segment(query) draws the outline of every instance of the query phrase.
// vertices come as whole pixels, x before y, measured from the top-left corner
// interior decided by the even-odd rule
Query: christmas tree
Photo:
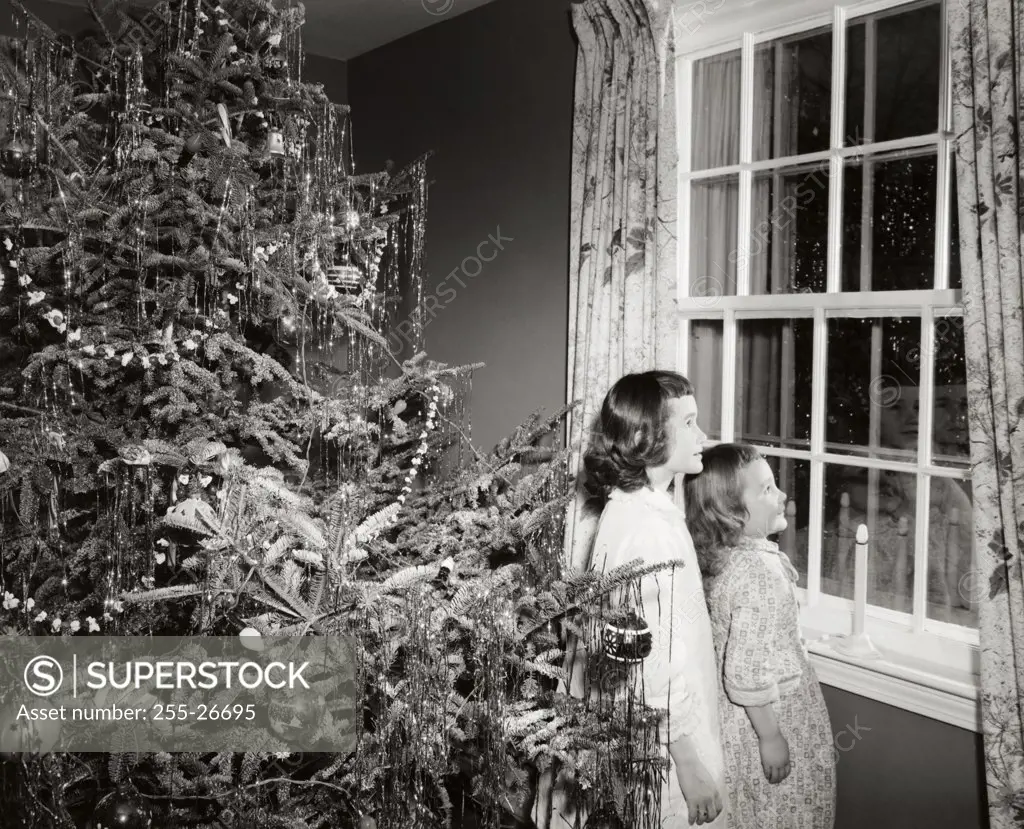
[[[131,826],[429,827],[453,824],[471,803],[479,825],[493,827],[527,812],[532,777],[555,760],[575,770],[578,787],[599,794],[597,808],[631,826],[647,825],[651,811],[642,794],[660,770],[646,712],[626,696],[598,705],[562,695],[565,632],[591,637],[602,599],[647,572],[632,566],[603,576],[561,573],[562,517],[573,487],[565,450],[552,449],[565,412],[533,417],[489,454],[478,453],[464,436],[463,384],[475,366],[448,368],[418,356],[399,364],[385,340],[401,293],[422,284],[427,185],[425,158],[400,173],[357,175],[351,167],[347,110],[301,79],[301,5],[278,10],[269,0],[175,0],[137,18],[120,3],[90,4],[96,31],[73,39],[50,30],[16,2],[27,36],[6,44],[0,62],[7,129],[0,151],[5,190],[0,230],[0,424],[1,620],[8,636],[349,635],[357,642],[363,723],[351,754],[294,753],[270,744],[255,752],[47,754],[0,707],[0,733],[17,737],[0,766],[0,799],[21,804],[14,826]]]

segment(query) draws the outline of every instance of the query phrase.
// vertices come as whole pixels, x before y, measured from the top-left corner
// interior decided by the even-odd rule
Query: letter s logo
[[[25,684],[29,691],[37,696],[44,697],[50,696],[60,689],[63,681],[63,671],[59,663],[55,658],[48,656],[37,656],[28,663],[24,672],[24,678]]]

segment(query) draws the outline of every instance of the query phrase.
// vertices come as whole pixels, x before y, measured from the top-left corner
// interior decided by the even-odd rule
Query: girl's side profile
[[[756,448],[740,444],[721,444],[704,451],[702,472],[687,477],[685,486],[686,516],[701,564],[720,675],[719,715],[733,829],[832,829],[835,817],[835,766],[831,727],[821,690],[801,640],[798,603],[794,591],[797,575],[788,558],[769,537],[785,529],[785,494],[778,489],[770,466]]]
[[[724,778],[717,711],[717,678],[712,635],[696,554],[682,513],[668,491],[677,474],[700,472],[704,434],[697,424],[697,409],[690,381],[675,372],[653,371],[621,377],[606,395],[594,434],[584,459],[588,489],[605,503],[590,558],[589,569],[605,572],[637,560],[650,564],[683,559],[685,566],[661,570],[640,580],[638,609],[653,634],[651,652],[632,672],[633,688],[641,687],[646,705],[665,711],[660,730],[670,767],[661,787],[661,828],[682,829],[691,825],[727,827],[723,798]],[[556,783],[550,827],[585,825],[585,818],[567,804]],[[570,692],[580,699],[595,691],[587,685],[586,654],[576,653]]]

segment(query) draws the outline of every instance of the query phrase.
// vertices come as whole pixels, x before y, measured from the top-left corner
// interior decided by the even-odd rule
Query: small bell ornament
[[[602,643],[606,657],[612,661],[634,664],[642,662],[651,653],[653,638],[647,623],[635,613],[629,612],[618,620],[606,623],[602,632]]]

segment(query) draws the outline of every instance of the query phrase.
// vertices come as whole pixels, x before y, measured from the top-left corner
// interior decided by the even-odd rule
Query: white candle
[[[867,600],[868,532],[866,525],[859,524],[856,534],[855,574],[854,599],[854,612],[853,635],[858,636],[863,635],[865,627],[865,613]]]

